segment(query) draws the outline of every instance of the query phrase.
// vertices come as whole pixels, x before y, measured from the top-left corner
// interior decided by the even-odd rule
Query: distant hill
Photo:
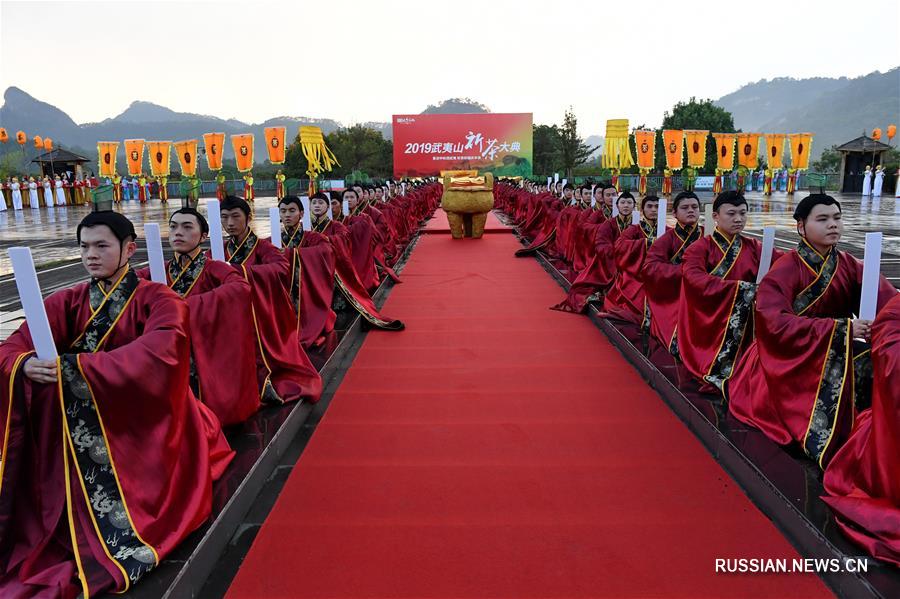
[[[76,124],[66,113],[54,106],[36,99],[17,87],[9,87],[4,94],[4,102],[0,110],[0,122],[11,134],[20,129],[31,135],[35,134],[50,135],[57,143],[92,158],[95,154],[97,141],[121,141],[127,138],[142,138],[150,140],[163,140],[200,139],[203,133],[215,131],[228,134],[253,133],[255,137],[255,154],[258,163],[266,159],[263,128],[273,126],[286,126],[289,136],[294,136],[301,125],[313,125],[321,127],[326,134],[343,126],[340,122],[332,119],[286,116],[275,117],[260,123],[247,123],[234,119],[223,119],[213,116],[179,112],[149,102],[135,101],[120,114],[97,123]],[[390,123],[373,123],[369,125],[383,133],[390,130]],[[5,144],[0,149],[0,153],[19,149],[15,144]],[[124,157],[124,147],[120,145],[120,156]]]
[[[487,113],[491,112],[489,108],[482,104],[468,98],[452,98],[443,101],[436,105],[429,105],[421,114],[459,114],[482,113]]]
[[[803,132],[814,132],[813,155],[818,156],[824,149],[853,139],[875,127],[886,128],[889,123],[897,124],[900,119],[900,66],[885,73],[875,72],[855,79],[841,78],[834,79],[826,78],[801,79],[779,78],[748,84],[714,102],[733,114],[735,126],[745,131],[780,133]]]
[[[258,162],[265,160],[264,127],[286,126],[289,136],[295,135],[300,125],[320,126],[325,134],[345,126],[336,120],[298,116],[283,116],[271,118],[261,123],[247,123],[234,119],[224,119],[214,116],[175,111],[163,106],[144,101],[134,101],[120,114],[96,123],[76,124],[65,112],[50,104],[40,101],[17,87],[9,87],[4,94],[4,102],[0,109],[0,122],[11,134],[20,129],[29,134],[51,135],[55,142],[93,159],[98,141],[121,141],[127,138],[142,138],[150,140],[168,139],[173,140],[200,138],[204,132],[253,133],[255,137],[255,156]],[[452,98],[427,107],[422,114],[477,113],[491,112],[485,105],[466,98]],[[377,131],[386,139],[392,139],[391,122],[366,122],[361,124]],[[0,155],[20,148],[11,143],[0,146]],[[38,152],[28,144],[26,148],[29,159]],[[124,144],[120,148],[120,157],[124,158]]]

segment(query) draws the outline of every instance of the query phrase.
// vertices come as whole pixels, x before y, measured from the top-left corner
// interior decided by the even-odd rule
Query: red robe
[[[738,419],[759,429],[775,442],[782,444],[797,442],[809,456],[823,468],[848,436],[856,413],[854,406],[854,375],[860,377],[869,368],[855,359],[850,322],[859,304],[863,264],[845,252],[833,250],[825,259],[802,240],[798,249],[781,257],[761,282],[756,302],[756,339],[736,366],[734,376],[728,385],[731,412]],[[882,277],[879,296],[880,304],[885,304],[897,291]],[[862,381],[866,390],[869,380]]]
[[[678,311],[677,336],[677,351],[687,370],[702,382],[724,392],[724,384],[731,376],[735,361],[752,337],[752,310],[756,289],[755,285],[762,245],[754,239],[738,235],[730,242],[717,228],[712,235],[699,239],[685,251],[682,269],[682,285]]]
[[[257,377],[261,400],[265,402],[288,402],[302,399],[313,402],[318,401],[322,388],[322,380],[299,343],[298,323],[297,316],[284,285],[289,273],[290,265],[281,250],[274,247],[270,241],[257,238],[251,231],[242,244],[235,244],[230,239],[226,245],[226,259],[242,273],[251,286],[251,311],[257,335]]]
[[[365,214],[345,217],[342,222],[348,229],[352,262],[357,274],[365,289],[370,290],[376,289],[380,282],[378,273],[376,268],[374,243],[375,228],[371,218]]]
[[[167,262],[166,269],[168,285],[187,301],[190,313],[192,359],[195,367],[192,371],[192,388],[200,400],[210,408],[223,426],[230,426],[244,421],[258,410],[260,402],[257,386],[256,359],[245,349],[255,345],[256,337],[252,319],[244,311],[234,307],[250,305],[251,292],[249,284],[237,271],[226,263],[208,258],[204,254],[182,270],[174,260]],[[138,273],[145,278],[149,278],[149,268]]]
[[[655,241],[647,252],[641,276],[651,316],[650,323],[651,334],[666,348],[671,352],[674,348],[682,274],[682,262],[684,251],[701,236],[699,227],[695,224],[689,231],[677,224],[675,229],[669,229]]]
[[[561,202],[551,194],[543,194],[535,199],[533,212],[524,226],[520,228],[522,234],[533,239],[532,243],[525,248],[516,251],[515,255],[519,257],[528,256],[539,250],[551,247],[556,236],[559,214],[562,207]]]
[[[611,317],[641,325],[649,330],[650,313],[646,303],[641,273],[648,248],[654,242],[656,235],[656,224],[642,220],[640,224],[629,226],[618,238],[614,247],[617,275],[614,283],[607,294],[604,303],[604,311]]]
[[[614,246],[622,231],[629,226],[630,217],[619,217],[605,221],[598,229],[594,255],[585,270],[580,273],[571,287],[566,299],[551,308],[557,310],[579,313],[583,312],[589,301],[600,299],[614,282],[616,273]]]
[[[319,231],[326,235],[332,247],[334,258],[334,285],[348,303],[369,325],[382,330],[399,331],[405,328],[402,322],[382,315],[377,309],[369,294],[360,281],[353,267],[350,255],[346,248],[348,244],[348,228],[337,222],[324,220],[313,225],[314,231]]]
[[[190,358],[187,304],[167,287],[140,279],[130,270],[105,300],[97,285],[80,284],[51,295],[44,301],[60,358],[59,385],[34,383],[23,374],[22,366],[33,347],[27,325],[23,325],[0,346],[0,384],[2,388],[3,457],[0,490],[0,593],[4,597],[39,594],[71,597],[80,592],[93,596],[114,590],[125,591],[209,517],[211,506],[210,446],[200,408],[188,385]]]
[[[360,208],[360,213],[366,215],[372,220],[374,227],[374,252],[373,256],[377,264],[389,274],[392,278],[396,276],[389,268],[389,264],[392,260],[396,251],[396,245],[393,239],[393,236],[387,220],[381,210],[375,207],[371,203],[367,203]]]
[[[574,257],[574,238],[580,222],[585,211],[579,203],[575,205],[566,205],[559,213],[557,224],[557,230],[555,238],[555,248],[554,253],[568,264],[572,264]]]
[[[600,225],[611,217],[611,212],[604,206],[603,208],[586,210],[582,213],[582,217],[574,234],[572,268],[575,273],[580,273],[585,270],[595,252],[596,243]]]
[[[286,284],[299,319],[301,345],[306,348],[320,344],[328,334],[334,330],[336,315],[332,308],[332,300],[334,289],[335,256],[331,243],[325,235],[311,231],[304,232],[298,228],[293,234],[282,232],[282,245],[285,255],[291,264],[289,275]]]
[[[900,443],[900,322],[900,296],[895,294],[888,304],[879,312],[873,324],[871,354],[874,376],[871,408],[859,414],[850,437],[841,449],[835,454],[824,475],[824,484],[827,495],[823,498],[837,515],[836,520],[844,533],[873,556],[900,566]]]

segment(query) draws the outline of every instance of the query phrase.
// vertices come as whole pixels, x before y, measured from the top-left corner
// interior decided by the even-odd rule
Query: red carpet
[[[426,225],[423,230],[424,233],[432,234],[435,233],[450,233],[450,228],[446,213],[439,207],[433,217],[427,221]],[[511,233],[510,229],[502,224],[496,217],[493,212],[489,212],[485,226],[485,233]]]
[[[480,240],[453,241],[447,236],[429,235],[420,240],[403,275],[405,283],[393,290],[384,310],[408,324],[404,333],[370,333],[233,582],[228,597],[687,597],[823,597],[830,593],[814,575],[715,574],[715,558],[798,558],[774,526],[754,506],[588,319],[547,309],[564,294],[535,261],[512,257],[519,245],[513,235],[489,235]]]

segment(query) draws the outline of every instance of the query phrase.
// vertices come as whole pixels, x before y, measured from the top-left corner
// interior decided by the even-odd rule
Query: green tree
[[[560,129],[555,125],[533,125],[533,172],[535,176],[544,176],[561,170],[563,166],[561,152],[562,141]]]
[[[734,126],[733,115],[728,111],[716,105],[710,99],[698,101],[692,96],[688,102],[677,102],[671,112],[665,111],[662,124],[656,135],[656,168],[660,171],[665,168],[665,154],[662,137],[662,129],[670,129],[707,130],[711,133],[732,133],[737,132]],[[715,141],[710,135],[707,140],[706,159],[703,170],[708,172],[714,170],[716,163],[716,146]]]
[[[840,152],[836,151],[836,146],[833,145],[829,148],[824,150],[818,160],[812,161],[811,165],[811,169],[813,172],[824,173],[830,173],[837,172],[840,166],[841,160]]]
[[[592,148],[577,134],[577,119],[570,106],[565,112],[563,126],[559,129],[560,147],[560,157],[565,175],[569,180],[574,181],[574,167],[584,164],[596,147]]]

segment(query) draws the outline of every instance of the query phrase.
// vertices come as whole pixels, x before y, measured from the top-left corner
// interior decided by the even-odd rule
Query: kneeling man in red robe
[[[861,262],[836,247],[844,229],[840,204],[827,194],[812,194],[798,204],[794,214],[800,239],[797,248],[775,262],[760,284],[756,305],[756,339],[736,368],[734,377],[728,384],[731,412],[738,419],[757,428],[779,444],[799,443],[806,454],[824,468],[835,452],[847,439],[858,411],[869,407],[872,370],[868,345],[870,322],[853,318],[860,300],[863,267]],[[898,292],[882,276],[879,291],[879,305],[883,306]]]
[[[236,310],[235,306],[247,306],[251,304],[251,291],[249,283],[233,268],[225,262],[214,260],[203,253],[200,246],[208,238],[209,226],[205,218],[194,208],[187,207],[178,210],[170,216],[168,240],[175,256],[166,265],[167,282],[170,288],[187,300],[190,311],[192,359],[191,378],[192,389],[199,399],[211,408],[223,426],[240,423],[256,412],[260,404],[257,390],[255,354],[246,350],[257,343],[252,319],[242,310]]]
[[[835,455],[825,472],[824,484],[827,495],[824,499],[837,515],[836,519],[843,532],[874,556],[900,566],[900,478],[897,474],[900,469],[900,369],[900,295],[894,295],[893,299],[877,314],[871,329],[871,353],[874,375],[872,399],[872,407],[858,415],[851,437]]]
[[[650,331],[657,341],[670,351],[673,355],[677,355],[676,327],[682,278],[682,262],[685,250],[702,236],[698,225],[699,215],[699,200],[694,192],[683,192],[676,196],[673,202],[673,212],[677,221],[674,229],[669,229],[654,242],[647,253],[641,275],[650,312]]]
[[[227,196],[220,206],[222,225],[229,237],[225,249],[226,260],[250,283],[252,300],[249,307],[256,331],[257,377],[261,401],[268,403],[280,403],[300,400],[317,401],[322,391],[322,380],[299,343],[298,320],[284,283],[288,279],[290,265],[282,252],[267,240],[258,238],[250,228],[251,210],[246,200],[233,196]],[[235,306],[236,310],[247,309],[242,306]]]
[[[24,324],[0,346],[0,415],[2,446],[0,471],[0,596],[92,597],[111,591],[126,592],[209,517],[212,501],[210,447],[222,438],[209,436],[198,402],[189,389],[190,350],[188,305],[167,286],[140,279],[128,263],[136,248],[134,225],[119,213],[108,211],[89,214],[76,229],[83,262],[92,279],[47,297],[45,306],[59,358],[53,362],[36,359],[29,327]]]
[[[614,250],[617,272],[616,278],[605,299],[604,308],[606,315],[640,325],[642,329],[649,331],[651,314],[647,305],[641,274],[646,253],[657,237],[657,218],[660,199],[654,195],[647,195],[641,201],[641,219],[639,223],[628,227],[619,237],[615,243]]]
[[[736,360],[752,338],[752,311],[756,290],[756,282],[761,253],[761,244],[757,240],[741,235],[747,220],[747,203],[743,195],[734,191],[726,191],[717,196],[713,205],[715,228],[713,234],[698,240],[685,251],[682,268],[682,282],[677,329],[678,338],[677,345],[678,353],[688,371],[704,384],[705,389],[724,393],[725,382],[731,377]]]
[[[631,225],[631,215],[635,206],[634,197],[628,192],[623,192],[615,202],[619,212],[617,217],[606,220],[598,228],[594,244],[594,253],[586,268],[578,276],[573,283],[565,300],[554,306],[550,309],[579,313],[583,313],[590,301],[602,301],[607,291],[616,280],[615,244],[622,232]]]

